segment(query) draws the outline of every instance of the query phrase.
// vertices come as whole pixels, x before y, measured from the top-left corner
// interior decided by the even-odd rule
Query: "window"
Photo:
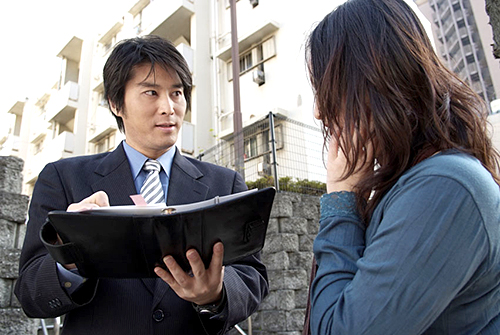
[[[98,105],[102,107],[108,108],[108,101],[106,100],[104,96],[104,92],[100,91],[98,94]]]
[[[253,159],[264,155],[270,153],[272,149],[271,142],[271,135],[269,132],[269,128],[262,129],[261,126],[257,125],[257,128],[261,128],[260,132],[249,134],[247,136],[247,131],[245,131],[244,144],[244,157],[245,161]],[[275,131],[276,149],[278,150],[283,148],[283,142],[282,125],[275,125]],[[231,157],[234,157],[234,144],[231,144]],[[249,126],[254,129],[253,126]]]
[[[139,35],[142,31],[142,9],[140,12],[136,14],[133,18],[133,24],[136,35]]]
[[[35,155],[39,153],[43,150],[44,138],[43,138],[33,143],[32,151],[33,155]]]
[[[264,149],[265,145],[266,144],[261,142],[266,142],[268,141],[263,141],[263,133],[262,133],[258,135],[258,136],[253,136],[244,140],[244,151],[245,159],[256,157],[260,151],[263,152],[265,148]],[[262,146],[261,150],[259,150],[258,143],[259,142],[260,142],[261,146]],[[257,137],[259,137],[259,141],[258,142]]]
[[[117,35],[115,34],[109,38],[106,42],[101,43],[101,49],[102,55],[104,55],[106,54],[110,51],[117,41]]]
[[[479,73],[477,71],[473,71],[475,72],[471,73],[471,79],[473,82],[477,82],[480,80]]]
[[[240,54],[240,75],[241,75],[264,63],[266,61],[276,55],[275,46],[275,39],[273,35],[272,37],[268,39],[246,51]],[[231,81],[233,77],[232,74],[232,62],[230,61],[227,63],[228,81]]]
[[[240,73],[244,72],[249,69],[252,68],[252,53],[248,53],[248,54],[241,56],[240,57]]]
[[[94,153],[99,153],[108,152],[114,149],[115,145],[115,142],[116,132],[112,132],[98,141],[94,143]]]

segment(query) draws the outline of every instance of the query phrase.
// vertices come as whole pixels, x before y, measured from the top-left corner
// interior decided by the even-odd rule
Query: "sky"
[[[0,71],[1,75],[0,86],[0,123],[4,114],[13,106],[16,101],[23,101],[26,97],[37,98],[54,84],[59,71],[60,61],[57,55],[73,35],[81,38],[101,32],[112,19],[117,18],[125,12],[127,6],[132,0],[9,0],[3,4],[0,19]]]

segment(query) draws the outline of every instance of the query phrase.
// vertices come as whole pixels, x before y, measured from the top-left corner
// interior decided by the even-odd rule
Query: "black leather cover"
[[[212,256],[213,245],[218,241],[222,241],[224,245],[224,265],[230,264],[245,257],[258,252],[263,248],[269,219],[275,192],[274,188],[266,188],[235,199],[190,211],[150,216],[140,215],[112,215],[108,213],[52,211],[48,215],[48,219],[40,231],[40,238],[53,258],[60,263],[65,264],[76,263],[81,275],[88,278],[98,277],[119,278],[134,278],[157,277],[153,270],[156,265],[165,268],[162,258],[171,254],[185,271],[189,271],[190,267],[185,252],[193,247],[199,252],[207,268]],[[64,244],[55,246],[56,232],[61,238]]]

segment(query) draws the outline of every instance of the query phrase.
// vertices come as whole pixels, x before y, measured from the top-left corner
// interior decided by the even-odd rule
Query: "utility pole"
[[[239,56],[239,50],[237,30],[236,4],[236,0],[229,0],[230,4],[231,28],[231,52],[233,79],[233,89],[234,111],[233,115],[234,135],[235,161],[235,170],[242,175],[243,179],[245,178],[244,169],[244,138],[242,128],[242,121],[240,97],[240,88],[239,75],[240,71]]]

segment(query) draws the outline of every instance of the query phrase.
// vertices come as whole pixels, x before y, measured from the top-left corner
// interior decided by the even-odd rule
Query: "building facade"
[[[233,80],[231,52],[231,18],[229,0],[134,0],[126,12],[116,14],[98,36],[71,37],[57,54],[61,61],[61,69],[52,88],[45,89],[39,97],[14,103],[10,111],[20,123],[15,128],[18,155],[25,160],[23,193],[30,194],[39,173],[46,163],[70,156],[97,153],[113,150],[125,136],[119,132],[104,97],[102,70],[105,62],[115,44],[121,40],[137,36],[158,35],[171,40],[188,62],[193,76],[192,110],[186,115],[177,145],[183,154],[202,159],[203,154],[217,145],[228,147],[232,157],[222,159],[216,151],[212,162],[234,168],[233,123]],[[300,2],[281,0],[236,0],[242,124],[244,135],[244,161],[247,180],[253,180],[273,174],[269,167],[273,160],[270,154],[271,131],[262,123],[270,112],[277,116],[274,131],[277,143],[276,160],[282,170],[279,176],[324,181],[325,171],[322,161],[322,135],[310,128],[320,129],[312,115],[314,101],[305,63],[305,46],[308,35],[322,18],[345,0],[326,1],[312,0],[305,6]],[[284,119],[296,121],[307,126],[296,130]],[[418,13],[429,30],[431,25],[419,12],[412,0],[407,1]],[[10,137],[0,138],[0,142],[13,143],[14,129]],[[294,161],[297,167],[285,168],[286,161]],[[290,135],[294,138],[293,144],[283,141]]]
[[[445,64],[463,80],[471,86],[474,91],[490,104],[492,113],[500,111],[500,105],[497,109],[495,100],[500,99],[500,61],[494,59],[491,45],[493,41],[492,32],[488,17],[483,0],[416,0],[419,7],[433,24],[437,52]]]

